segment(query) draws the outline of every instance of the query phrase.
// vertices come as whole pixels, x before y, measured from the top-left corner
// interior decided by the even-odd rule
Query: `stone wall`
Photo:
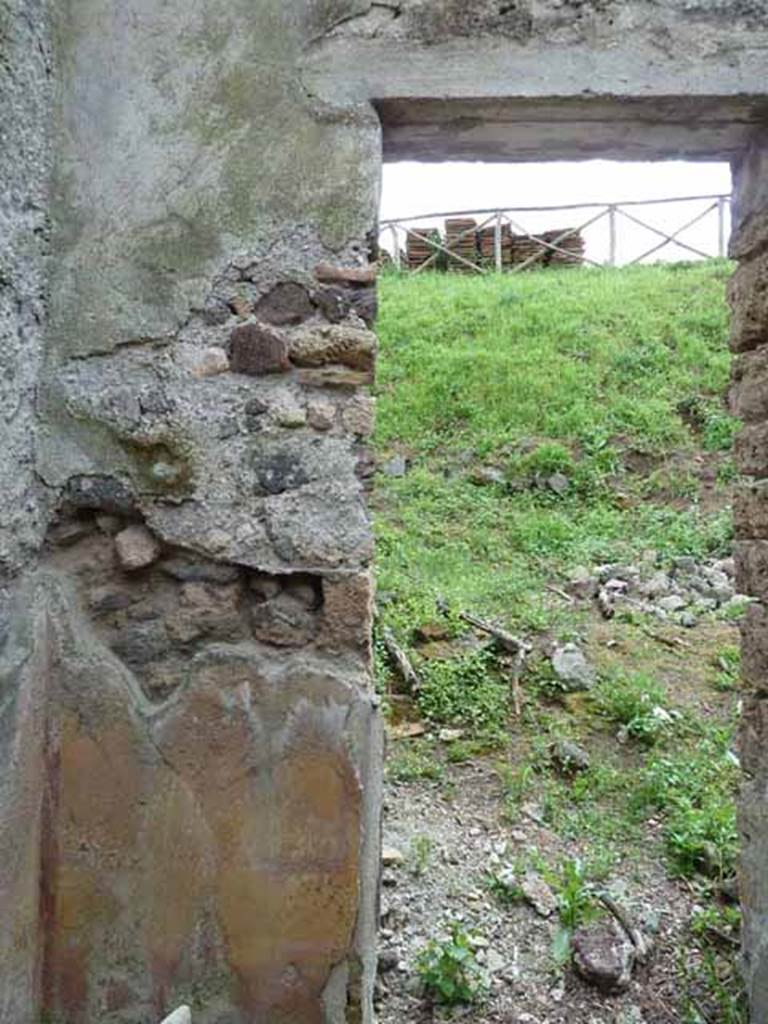
[[[14,113],[20,141],[52,146],[50,308],[43,354],[31,349],[42,273],[20,243],[10,305],[28,345],[11,391],[22,411],[36,382],[36,420],[21,419],[8,470],[8,505],[19,524],[7,559],[12,608],[0,666],[0,849],[3,934],[0,944],[0,1017],[11,1024],[151,1021],[185,1000],[201,1024],[268,1021],[364,1022],[370,1017],[378,862],[381,727],[371,680],[372,541],[366,499],[372,468],[367,446],[373,418],[375,277],[368,265],[367,237],[377,206],[379,129],[372,111],[330,117],[303,89],[295,71],[303,44],[330,16],[306,4],[68,0],[52,8],[55,72],[51,130],[38,123],[34,89]],[[35,221],[36,179],[28,162],[13,169],[11,213],[21,236]],[[44,26],[42,7],[12,18],[11,81]],[[30,477],[47,515],[32,517],[25,505]],[[35,56],[18,81],[19,98],[34,83]]]
[[[755,597],[742,628],[742,668],[744,697],[740,752],[745,775],[740,812],[740,830],[742,847],[741,894],[744,917],[744,966],[754,1021],[760,1020],[768,1010],[768,801],[765,794],[768,781],[768,624],[768,493],[765,486],[768,473],[768,216],[768,136],[761,133],[734,166],[734,227],[730,254],[740,262],[729,286],[732,309],[731,347],[736,354],[732,398],[733,409],[746,423],[736,442],[736,463],[746,479],[735,501],[738,589]]]
[[[367,1022],[374,969],[381,730],[370,674],[371,534],[365,495],[370,483],[375,294],[367,247],[376,214],[383,128],[389,152],[490,157],[603,154],[724,157],[740,153],[764,110],[766,31],[758,4],[544,0],[468,5],[447,0],[60,0],[0,0],[0,328],[5,459],[0,470],[1,611],[0,700],[0,1017],[11,1024],[134,1024],[187,1000],[200,1024]],[[756,479],[739,506],[744,587],[761,596],[768,539],[763,456],[764,151],[756,144],[740,164],[734,342],[741,355],[736,401],[749,422],[738,446],[742,467]],[[753,688],[744,731],[745,765],[752,775],[744,803],[746,943],[754,1006],[768,1003],[761,736],[764,614],[758,603],[746,627],[745,673]]]

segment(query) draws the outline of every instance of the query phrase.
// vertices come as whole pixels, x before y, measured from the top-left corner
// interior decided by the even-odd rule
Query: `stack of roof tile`
[[[496,250],[496,226],[491,226],[480,229],[477,234],[479,254],[483,265],[491,267],[495,266]],[[510,225],[505,223],[501,225],[500,237],[502,266],[507,266],[511,263],[512,255],[512,235]]]
[[[471,267],[466,264],[478,265],[477,238],[477,222],[470,218],[455,218],[445,220],[445,246],[449,250],[448,261],[448,269],[452,271],[471,272]]]
[[[438,251],[438,259],[433,260],[430,265],[430,269],[437,269],[440,251],[436,249],[434,243],[441,244],[441,237],[439,229],[433,227],[417,228],[407,232],[406,241],[406,258],[409,269],[417,269]]]

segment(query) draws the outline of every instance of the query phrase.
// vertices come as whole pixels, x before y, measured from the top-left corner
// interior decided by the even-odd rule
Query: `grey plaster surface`
[[[694,3],[683,0],[526,0],[512,5],[490,2],[468,4],[455,0],[406,0],[396,3],[369,3],[366,10],[351,14],[309,49],[302,73],[308,90],[330,103],[373,101],[382,115],[386,159],[565,159],[600,155],[619,159],[686,158],[730,158],[744,142],[751,127],[765,118],[765,71],[768,46],[768,13],[763,2]]]
[[[38,547],[44,525],[41,492],[34,474],[35,429],[34,394],[41,361],[46,310],[46,259],[48,251],[48,180],[50,153],[49,109],[50,103],[50,47],[46,29],[46,5],[44,0],[0,0],[0,231],[0,489],[0,577],[17,572]]]

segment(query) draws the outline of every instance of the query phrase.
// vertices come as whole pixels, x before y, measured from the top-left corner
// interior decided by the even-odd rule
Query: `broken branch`
[[[385,649],[398,673],[411,693],[417,693],[421,686],[421,682],[406,653],[396,641],[392,632],[388,627],[383,627],[381,635]]]
[[[459,617],[464,621],[492,637],[505,650],[513,656],[513,662],[510,677],[513,707],[516,717],[520,716],[522,708],[520,680],[525,659],[531,648],[521,639],[471,613],[463,611],[459,613]]]
[[[469,612],[463,611],[459,613],[459,618],[483,632],[491,636],[508,652],[515,655],[521,652],[525,655],[531,649],[519,638]]]
[[[599,893],[598,898],[619,924],[629,939],[635,949],[636,955],[640,962],[646,962],[652,948],[640,931],[632,922],[625,911],[613,899],[608,893]]]

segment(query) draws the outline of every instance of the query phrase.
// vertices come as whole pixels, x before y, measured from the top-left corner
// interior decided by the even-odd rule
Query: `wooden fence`
[[[519,272],[544,263],[604,265],[585,255],[581,242],[584,231],[606,219],[608,223],[608,265],[617,265],[619,230],[623,220],[650,231],[662,240],[631,260],[626,265],[639,263],[672,244],[704,259],[726,256],[726,228],[731,198],[728,194],[644,200],[446,212],[384,220],[379,225],[380,248],[391,249],[391,258],[398,269],[410,269],[415,273],[430,269],[447,268],[483,274],[489,270]],[[639,208],[673,203],[700,203],[706,205],[670,233],[640,218],[635,211]],[[519,222],[529,214],[558,214],[589,210],[589,215],[577,226],[554,231],[530,231]],[[712,252],[707,252],[681,239],[683,235],[708,217],[716,223],[716,239]],[[511,258],[509,239],[513,239],[521,258]],[[445,220],[445,230],[423,222]],[[419,256],[409,261],[405,254],[409,251]]]

